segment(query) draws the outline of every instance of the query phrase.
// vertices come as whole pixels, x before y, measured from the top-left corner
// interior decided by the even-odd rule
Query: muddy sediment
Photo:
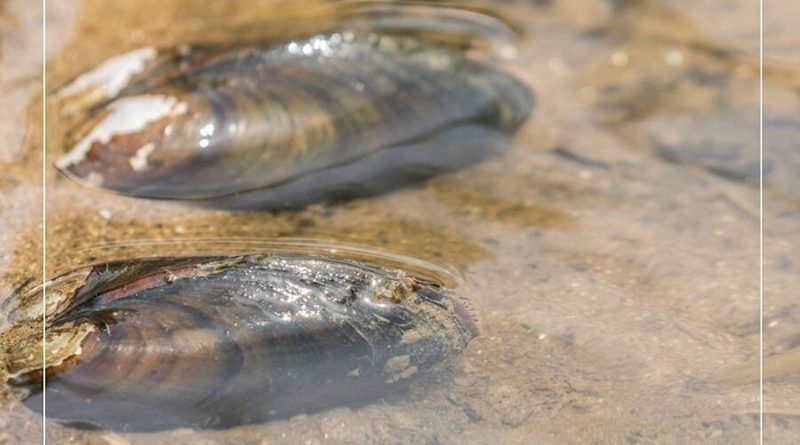
[[[381,402],[218,431],[181,429],[149,434],[76,430],[48,421],[50,443],[553,443],[710,443],[755,442],[758,437],[758,383],[751,375],[758,358],[758,102],[757,25],[750,2],[575,1],[529,2],[515,0],[491,4],[522,23],[522,36],[508,69],[523,79],[538,96],[534,114],[501,157],[388,194],[288,212],[227,213],[166,202],[146,202],[88,189],[47,168],[47,266],[51,273],[95,261],[196,249],[195,239],[258,240],[287,237],[348,241],[409,254],[459,270],[465,279],[460,292],[475,303],[485,331],[443,372]],[[800,160],[790,141],[799,127],[800,56],[786,44],[798,38],[785,17],[800,17],[798,8],[782,4],[780,17],[767,13],[766,62],[765,209],[765,347],[768,378],[765,382],[765,440],[790,444],[800,431],[797,409],[800,400],[796,290],[800,266],[796,251],[800,210],[795,173]],[[212,35],[219,40],[271,40],[297,34],[331,20],[307,17],[313,7],[285,1],[233,2],[169,0],[131,2],[88,0],[62,3],[48,16],[55,35],[62,33],[47,62],[48,84],[53,88],[108,57],[142,45],[167,46]],[[0,148],[2,168],[16,172],[0,180],[1,261],[4,296],[28,278],[41,280],[41,124],[37,86],[23,82],[22,106],[0,124],[6,130],[25,122],[24,136]],[[0,19],[4,70],[13,52],[34,46],[38,13],[25,2],[6,0]],[[0,410],[0,442],[22,444],[41,440],[41,418],[11,399]],[[48,120],[48,160],[62,155],[63,122]],[[35,73],[41,62],[32,55],[25,70]],[[262,16],[275,26],[252,27]],[[55,114],[57,102],[47,99],[48,114]],[[148,240],[170,240],[155,248]]]

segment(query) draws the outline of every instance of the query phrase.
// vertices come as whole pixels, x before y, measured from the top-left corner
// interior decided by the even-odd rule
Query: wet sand
[[[296,237],[354,242],[409,254],[458,269],[465,278],[459,291],[476,304],[485,330],[460,359],[403,394],[360,407],[347,407],[223,431],[178,430],[135,434],[75,430],[47,421],[48,443],[147,444],[212,443],[477,443],[756,443],[758,436],[758,227],[758,19],[752,2],[571,1],[492,2],[499,11],[518,19],[524,34],[509,69],[530,85],[538,98],[534,114],[502,157],[389,194],[333,205],[316,205],[299,212],[230,213],[128,198],[86,189],[47,166],[47,264],[49,276],[86,262],[137,255],[168,254],[176,247],[153,247],[137,241],[167,239],[192,245],[191,239],[255,239]],[[798,137],[800,133],[800,52],[796,51],[798,7],[785,2],[766,14],[765,121],[765,442],[793,444],[800,435],[800,307],[798,298],[800,195]],[[191,0],[127,1],[62,1],[48,15],[48,83],[51,89],[109,56],[143,45],[172,45],[213,35],[213,39],[272,39],[311,29],[323,22],[307,18],[310,3],[205,1],[201,10]],[[29,278],[41,280],[41,129],[37,45],[39,12],[20,1],[6,0],[1,18],[3,99],[23,104],[0,123],[9,143],[0,148],[0,163],[10,174],[0,179],[2,295]],[[0,412],[0,443],[19,444],[41,441],[41,419],[2,388],[6,399]],[[62,155],[63,122],[48,120],[48,160]],[[128,241],[127,247],[91,248],[98,245]],[[56,116],[57,102],[48,98],[48,115]],[[16,339],[7,333],[0,336],[6,349]],[[7,296],[7,305],[26,304]],[[253,26],[264,18],[271,26]]]

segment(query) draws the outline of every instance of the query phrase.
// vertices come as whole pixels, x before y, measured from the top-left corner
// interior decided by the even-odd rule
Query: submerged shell
[[[49,321],[47,331],[47,417],[110,428],[150,430],[179,426],[220,427],[281,417],[383,395],[458,354],[477,332],[470,308],[451,292],[400,271],[329,257],[284,254],[172,259],[138,260],[101,265],[83,271],[86,278]],[[13,384],[33,388],[28,404],[40,407],[41,342],[33,337],[14,352],[8,369]],[[55,280],[52,291],[70,293]],[[62,281],[74,283],[74,273]]]
[[[533,99],[527,87],[501,69],[466,57],[462,51],[405,36],[383,35],[372,32],[346,32],[325,34],[272,47],[186,48],[179,50],[141,49],[112,59],[78,78],[60,91],[64,113],[82,116],[67,138],[72,150],[56,164],[61,171],[83,182],[130,195],[149,198],[202,200],[208,204],[233,207],[268,207],[291,206],[329,197],[343,191],[370,192],[393,187],[409,179],[474,163],[489,154],[503,135],[514,132],[529,115]]]

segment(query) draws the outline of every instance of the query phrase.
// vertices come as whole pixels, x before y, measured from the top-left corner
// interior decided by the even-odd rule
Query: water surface
[[[47,421],[49,443],[554,443],[754,443],[758,437],[758,34],[757,1],[520,1],[491,2],[496,11],[516,19],[524,33],[508,69],[525,81],[538,96],[534,114],[502,157],[397,192],[336,205],[316,205],[299,212],[235,214],[121,197],[80,187],[47,167],[48,269],[55,272],[86,262],[154,251],[147,243],[131,242],[127,249],[87,247],[119,241],[214,239],[291,237],[337,239],[405,253],[458,269],[466,279],[460,290],[476,304],[485,331],[453,365],[402,395],[357,408],[344,407],[285,420],[218,431],[174,430],[150,434],[75,430]],[[765,122],[765,432],[768,443],[794,443],[800,433],[800,307],[798,300],[800,194],[798,138],[800,134],[800,56],[796,24],[800,8],[785,1],[766,11]],[[48,83],[55,86],[112,55],[143,45],[171,45],[212,35],[219,40],[281,38],[304,32],[312,2],[264,1],[252,2],[157,0],[126,1],[86,0],[49,2]],[[3,162],[21,172],[0,180],[0,208],[4,294],[28,276],[37,277],[41,218],[36,87],[24,83],[15,121],[2,121],[5,131],[19,131],[19,122],[27,122],[28,136],[2,148]],[[20,1],[3,3],[3,47],[29,48],[36,38],[38,13]],[[13,444],[40,441],[41,419],[11,399],[0,412],[0,439]],[[62,124],[55,120],[48,124],[48,159],[62,155]],[[4,93],[13,53],[2,50]],[[26,72],[35,78],[39,61],[28,56]]]

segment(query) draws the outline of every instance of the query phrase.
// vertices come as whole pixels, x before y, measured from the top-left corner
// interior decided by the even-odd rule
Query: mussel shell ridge
[[[80,287],[48,323],[47,416],[61,421],[113,429],[154,430],[182,426],[218,428],[282,417],[370,399],[392,391],[457,355],[478,332],[469,305],[450,291],[399,271],[347,260],[319,256],[277,255],[134,260],[92,267]],[[42,406],[37,363],[31,363],[29,369],[19,365],[12,383],[32,390],[27,402],[33,408]],[[30,342],[29,348],[41,348],[41,344]],[[35,355],[23,349],[19,356]]]

